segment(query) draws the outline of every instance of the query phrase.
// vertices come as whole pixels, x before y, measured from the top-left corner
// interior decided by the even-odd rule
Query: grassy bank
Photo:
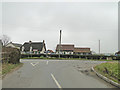
[[[17,69],[23,65],[23,63],[13,64],[8,63],[4,63],[3,65],[2,63],[2,75],[5,75]]]
[[[95,70],[101,74],[114,81],[118,83],[120,83],[120,63],[118,62],[106,62],[108,63],[103,63],[99,65],[95,66]]]
[[[96,59],[91,59],[79,58],[61,58],[51,57],[45,58],[47,57],[28,57],[24,58],[20,58],[23,59],[39,59],[52,60],[57,60],[55,59],[60,60],[85,60],[98,61],[113,61],[113,60],[109,60],[101,59],[100,60]],[[118,61],[116,60],[114,60],[114,61]]]

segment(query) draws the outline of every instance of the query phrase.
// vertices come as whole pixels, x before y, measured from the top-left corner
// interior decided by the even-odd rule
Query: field
[[[103,63],[99,65],[95,66],[95,70],[108,78],[118,83],[120,83],[120,63],[118,62],[106,62],[108,63]]]

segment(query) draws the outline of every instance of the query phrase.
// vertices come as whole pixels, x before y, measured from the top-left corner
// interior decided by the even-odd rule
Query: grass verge
[[[3,63],[2,66],[2,75],[3,77],[9,73],[13,71],[18,69],[19,68],[23,65],[23,63],[13,64],[7,63]]]
[[[97,72],[110,79],[114,81],[115,82],[119,83],[120,85],[120,69],[119,65],[120,63],[118,62],[106,62],[108,63],[103,63],[94,67],[94,68]]]

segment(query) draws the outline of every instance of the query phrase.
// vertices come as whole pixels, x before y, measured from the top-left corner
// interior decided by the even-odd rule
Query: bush
[[[20,51],[18,49],[9,47],[4,47],[3,49],[2,47],[2,52],[4,52],[2,55],[3,60],[2,58],[3,62],[2,60],[3,63],[8,63],[6,62],[14,64],[21,62],[19,61],[20,59]]]
[[[20,52],[17,50],[13,50],[10,54],[9,58],[10,56],[9,61],[9,63],[15,64],[21,62],[19,61],[20,59]]]

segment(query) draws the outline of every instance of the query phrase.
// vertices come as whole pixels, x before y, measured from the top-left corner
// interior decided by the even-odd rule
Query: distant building
[[[73,54],[74,50],[74,45],[66,44],[62,44],[60,48],[60,45],[58,44],[56,48],[56,53],[58,54],[59,53],[59,49],[60,49],[60,53],[63,54]]]
[[[81,48],[75,47],[74,50],[74,54],[87,55],[91,55],[91,53],[90,48]]]
[[[22,45],[23,44],[13,43],[11,42],[7,44],[6,47],[10,47],[20,49],[20,48]]]
[[[84,48],[74,47],[74,45],[73,44],[69,45],[71,44],[61,44],[61,48],[60,46],[59,43],[56,47],[56,54],[59,54],[59,50],[60,50],[60,54],[74,54],[87,55],[91,55],[92,53],[90,49],[91,48]]]
[[[98,54],[94,51],[91,51],[92,56],[93,55],[94,55]]]
[[[46,53],[48,54],[50,54],[55,53],[51,50],[47,50]]]
[[[120,51],[119,51],[115,53],[116,56],[120,56]]]
[[[20,51],[21,49],[21,54],[28,54],[26,53],[31,54],[43,54],[46,50],[46,48],[44,40],[42,41],[44,42],[31,42],[33,41],[26,42],[22,45]]]

